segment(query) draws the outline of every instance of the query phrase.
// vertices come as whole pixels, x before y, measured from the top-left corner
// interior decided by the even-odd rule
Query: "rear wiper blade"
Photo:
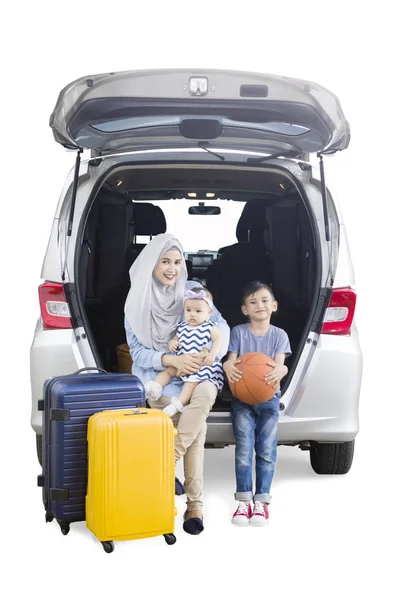
[[[257,164],[262,162],[271,160],[282,157],[283,158],[300,158],[300,154],[298,152],[294,151],[287,152],[284,156],[282,152],[282,151],[274,154],[268,155],[270,156],[256,157],[251,157],[247,158],[247,162],[250,163]]]
[[[198,141],[198,146],[203,149],[217,157],[223,161],[225,161],[225,157],[221,155],[214,152],[207,147],[208,146],[208,142],[206,142]]]

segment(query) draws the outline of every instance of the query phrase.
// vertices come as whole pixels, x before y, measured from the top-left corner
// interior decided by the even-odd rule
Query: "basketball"
[[[263,403],[267,401],[273,397],[277,390],[265,382],[265,376],[274,369],[267,364],[273,359],[262,353],[251,352],[243,355],[239,357],[240,363],[235,365],[242,373],[242,377],[239,381],[234,383],[228,382],[233,395],[244,403],[253,405]]]

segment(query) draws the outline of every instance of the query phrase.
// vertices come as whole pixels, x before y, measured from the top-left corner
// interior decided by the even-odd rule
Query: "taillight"
[[[356,293],[352,288],[347,287],[345,288],[341,288],[333,289],[330,302],[324,317],[321,333],[335,334],[342,335],[349,334],[354,317],[356,301]]]
[[[43,329],[53,329],[72,328],[72,321],[71,321],[69,309],[62,284],[49,282],[47,280],[45,283],[39,286],[39,297],[41,314],[43,322]]]

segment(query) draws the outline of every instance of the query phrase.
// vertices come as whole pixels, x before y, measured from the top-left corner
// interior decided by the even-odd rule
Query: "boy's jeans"
[[[231,411],[234,433],[236,441],[235,458],[235,469],[237,490],[234,498],[239,501],[247,501],[253,499],[253,485],[252,478],[253,452],[255,448],[256,460],[256,488],[254,500],[269,503],[271,499],[270,490],[276,464],[279,412],[279,406],[281,394],[279,389],[273,398],[263,404],[249,405],[244,403],[235,398],[232,399]]]

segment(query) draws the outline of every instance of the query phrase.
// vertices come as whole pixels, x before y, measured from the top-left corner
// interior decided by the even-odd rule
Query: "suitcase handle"
[[[88,368],[84,368],[80,369],[73,374],[76,375],[82,373],[80,372],[88,371],[92,371],[94,370],[103,373],[108,373],[104,369],[96,367],[86,367]]]

